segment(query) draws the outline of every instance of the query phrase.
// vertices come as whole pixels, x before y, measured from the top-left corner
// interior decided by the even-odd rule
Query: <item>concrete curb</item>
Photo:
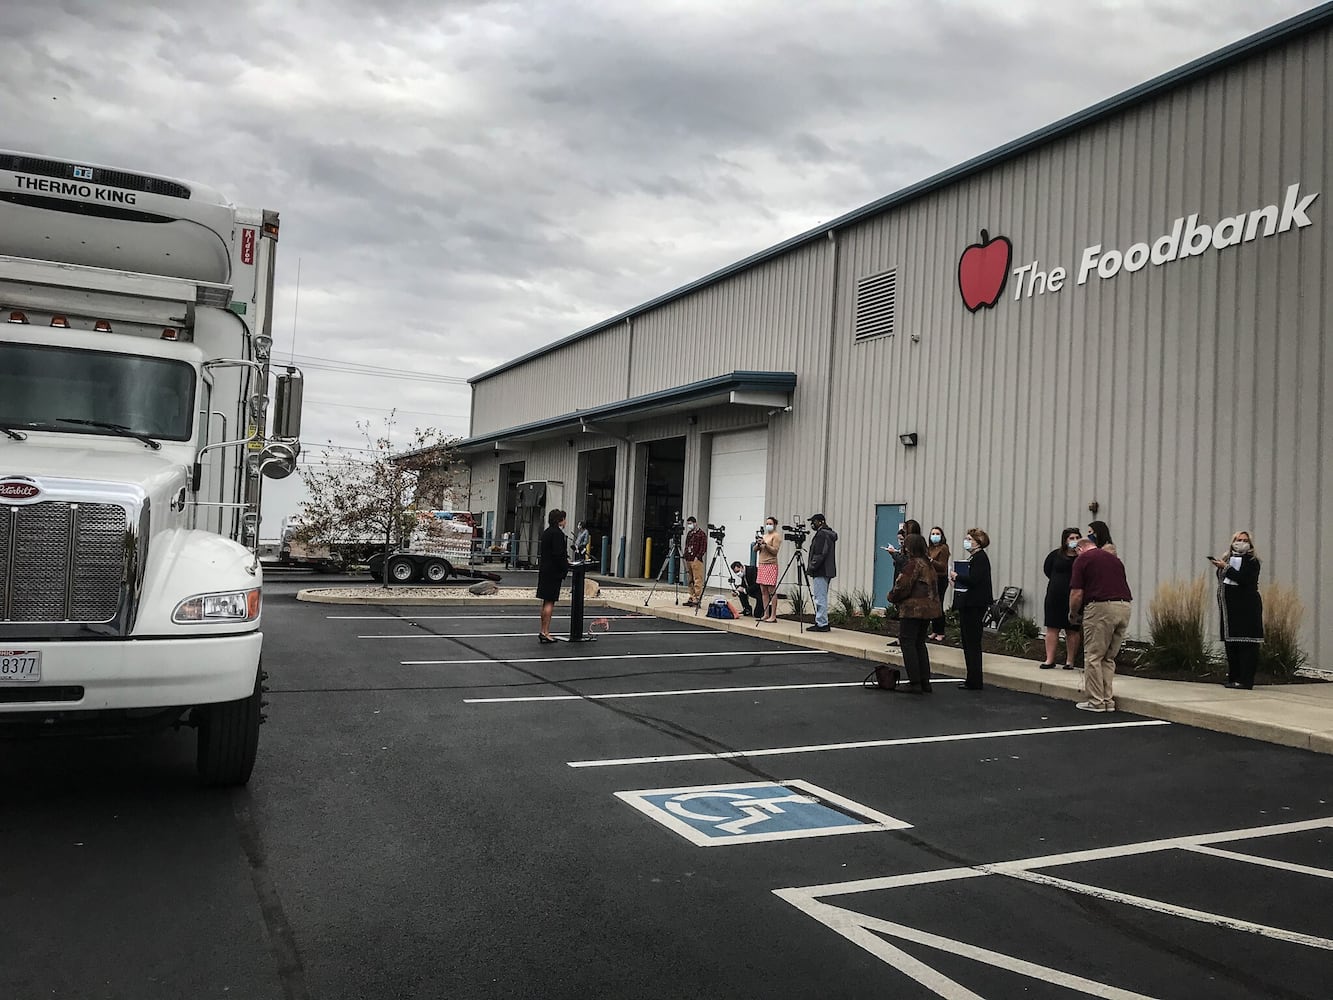
[[[1116,681],[1116,704],[1120,711],[1189,726],[1326,754],[1333,754],[1333,683],[1327,695],[1299,705],[1302,693],[1272,689],[1250,692],[1229,692],[1216,685],[1142,678],[1118,674]],[[816,634],[757,627],[750,621],[717,620],[672,607],[644,607],[613,599],[607,605],[620,610],[634,610],[677,621],[690,622],[717,629],[866,660],[901,665],[901,653],[893,649],[871,647],[864,633]],[[985,679],[986,685],[1071,702],[1082,700],[1080,671],[1041,671],[1033,661],[986,653]],[[960,649],[930,645],[931,672],[959,678],[966,676]],[[1294,713],[1308,717],[1310,725],[1299,725],[1289,720]]]

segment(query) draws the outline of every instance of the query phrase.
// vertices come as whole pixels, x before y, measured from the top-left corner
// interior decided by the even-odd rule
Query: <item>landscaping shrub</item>
[[[1150,641],[1141,659],[1140,663],[1161,670],[1181,670],[1201,674],[1209,673],[1217,660],[1205,634],[1205,602],[1212,589],[1208,576],[1201,576],[1190,582],[1171,580],[1161,583],[1150,603],[1148,617]]]
[[[790,602],[792,614],[799,619],[805,615],[811,608],[808,595],[801,587],[794,587],[787,595]]]
[[[1296,589],[1287,585],[1274,583],[1263,589],[1264,621],[1264,640],[1260,648],[1259,669],[1278,678],[1291,678],[1306,662],[1309,656],[1299,647],[1299,635],[1305,612],[1305,607]]]
[[[961,643],[961,617],[959,611],[952,609],[945,611],[945,632],[946,638],[949,642],[957,644]]]
[[[863,617],[869,618],[874,610],[874,597],[871,591],[862,588],[858,588],[852,592],[852,598],[855,603],[855,611],[859,612]]]
[[[858,591],[851,592],[839,591],[834,594],[833,604],[844,622],[854,616],[858,608],[857,599]]]
[[[1014,616],[1004,622],[999,631],[998,637],[1002,648],[1010,655],[1019,656],[1027,652],[1029,644],[1039,636],[1040,630],[1037,624],[1033,619],[1021,616]]]
[[[840,628],[845,626],[851,617],[841,605],[830,609],[828,615],[828,620],[830,625]]]

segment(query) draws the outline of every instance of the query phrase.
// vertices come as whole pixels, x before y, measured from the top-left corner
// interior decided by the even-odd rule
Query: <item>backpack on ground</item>
[[[736,617],[733,613],[732,609],[726,598],[720,597],[713,600],[709,605],[706,612],[706,617],[727,620],[731,620]]]

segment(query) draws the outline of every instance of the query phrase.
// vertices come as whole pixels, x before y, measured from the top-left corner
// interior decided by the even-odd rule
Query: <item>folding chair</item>
[[[1001,595],[987,610],[983,618],[983,629],[997,633],[1006,619],[1016,614],[1016,610],[1022,599],[1022,589],[1015,586],[1008,586],[1003,589]]]

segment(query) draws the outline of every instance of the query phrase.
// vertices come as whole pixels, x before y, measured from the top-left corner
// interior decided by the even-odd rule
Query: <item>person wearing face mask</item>
[[[951,552],[943,529],[939,526],[931,527],[928,539],[928,560],[936,573],[936,583],[942,614],[931,622],[929,638],[934,641],[944,641],[946,624],[943,615],[943,601],[949,586],[949,576]]]
[[[692,516],[687,519],[683,555],[689,587],[689,598],[685,603],[685,607],[699,607],[702,598],[704,587],[704,559],[707,549],[707,536],[704,530],[699,528],[696,517]]]
[[[920,523],[913,519],[907,519],[897,532],[897,545],[886,545],[881,548],[891,554],[895,575],[903,569],[909,557],[903,550],[904,541],[907,536],[913,534],[922,534]]]
[[[967,530],[962,546],[968,554],[967,574],[960,593],[959,585],[959,573],[950,571],[950,580],[955,583],[954,608],[960,612],[961,636],[966,666],[966,681],[958,686],[964,690],[983,690],[982,656],[983,620],[986,611],[994,601],[990,561],[986,551],[990,541],[988,534],[980,527]]]
[[[1070,581],[1081,533],[1077,527],[1064,528],[1059,546],[1047,555],[1043,568],[1048,581],[1044,604],[1045,658],[1040,669],[1053,669],[1056,665],[1060,630],[1064,630],[1066,635],[1066,658],[1064,669],[1073,670],[1081,642],[1081,629],[1069,621],[1069,603]]]
[[[1252,689],[1258,666],[1259,649],[1263,641],[1263,606],[1258,584],[1262,566],[1247,530],[1234,533],[1227,554],[1210,560],[1217,569],[1221,640],[1225,648],[1228,664],[1228,678],[1225,686],[1234,689]]]
[[[1089,525],[1089,529],[1086,537],[1098,547],[1107,551],[1112,555],[1118,555],[1116,547],[1112,540],[1108,525],[1103,521],[1092,521]]]
[[[777,611],[774,597],[778,579],[778,555],[782,542],[776,518],[769,516],[765,521],[760,538],[754,542],[753,547],[757,557],[757,581],[760,587],[765,615],[760,621],[773,623],[777,622]]]

